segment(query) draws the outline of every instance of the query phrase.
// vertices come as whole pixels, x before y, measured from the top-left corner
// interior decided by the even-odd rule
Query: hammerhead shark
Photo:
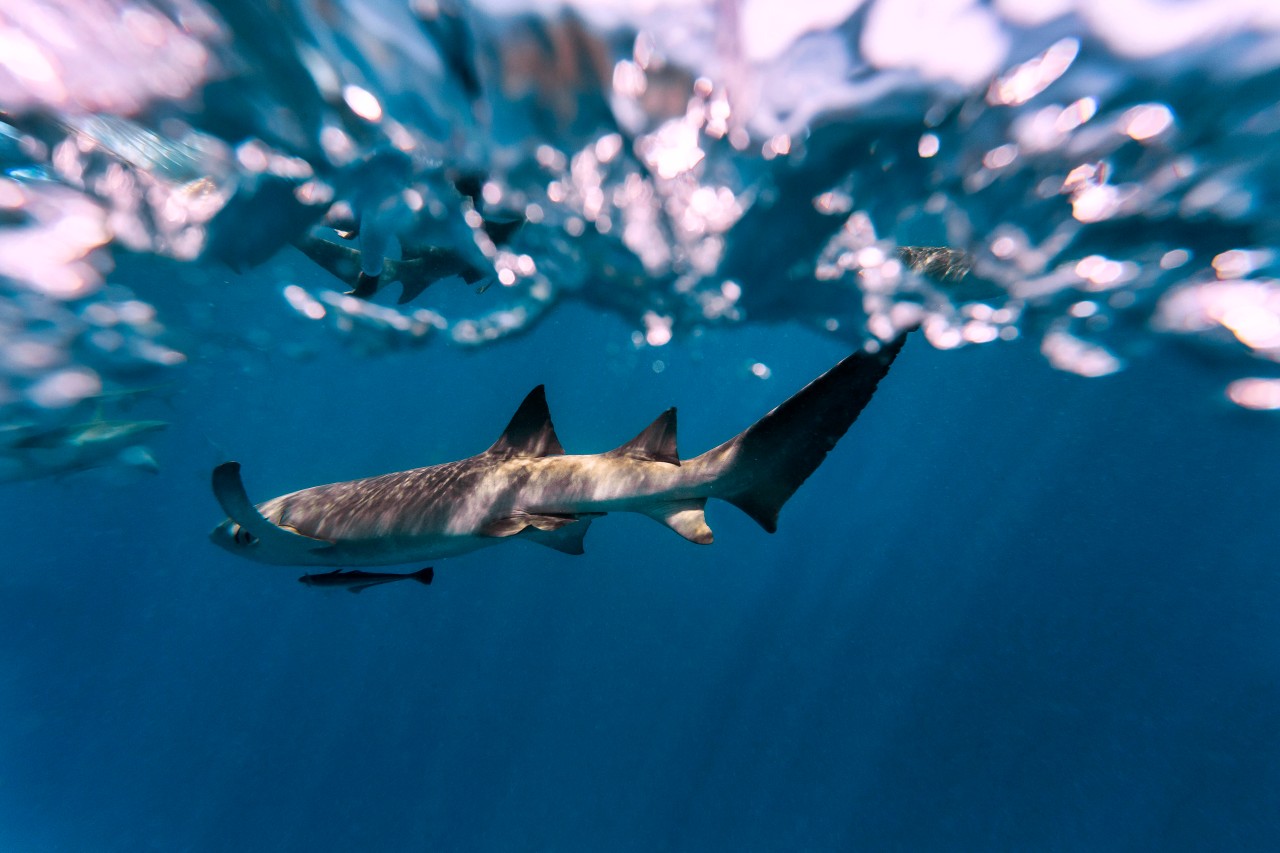
[[[228,518],[215,528],[210,539],[231,552],[262,563],[291,565],[382,566],[450,557],[518,538],[570,554],[583,554],[583,539],[593,520],[610,512],[636,512],[657,520],[691,542],[710,545],[714,538],[703,513],[708,499],[717,498],[737,506],[772,534],[783,505],[824,459],[868,403],[903,345],[905,334],[888,344],[850,355],[737,436],[694,458],[681,460],[676,447],[676,409],[668,409],[631,441],[603,454],[567,455],[556,435],[541,384],[525,398],[499,439],[483,453],[457,461],[374,477],[307,488],[254,505],[247,496],[237,462],[222,463],[212,473],[213,492]]]

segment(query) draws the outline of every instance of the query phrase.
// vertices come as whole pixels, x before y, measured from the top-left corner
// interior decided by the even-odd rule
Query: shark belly
[[[351,540],[335,542],[332,548],[325,551],[323,565],[340,566],[387,566],[428,561],[462,555],[497,544],[502,540],[479,536],[421,536],[409,538],[388,538],[369,540]]]

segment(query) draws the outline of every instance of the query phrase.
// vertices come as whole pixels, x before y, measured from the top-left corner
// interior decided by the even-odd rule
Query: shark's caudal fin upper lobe
[[[783,505],[820,464],[864,409],[901,349],[906,337],[905,333],[875,353],[857,352],[839,363],[738,436],[703,455],[704,459],[724,458],[729,464],[715,487],[714,496],[738,506],[770,533],[776,531],[778,515]]]

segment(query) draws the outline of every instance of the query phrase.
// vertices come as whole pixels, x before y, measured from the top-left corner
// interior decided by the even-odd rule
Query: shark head
[[[328,563],[323,553],[331,547],[332,543],[302,535],[277,523],[279,509],[270,510],[271,501],[263,505],[266,515],[249,501],[240,478],[238,462],[227,462],[215,469],[213,476],[214,494],[228,517],[211,532],[210,538],[213,543],[236,555],[262,563],[285,565],[322,565]]]
[[[257,559],[256,552],[261,540],[232,519],[228,518],[214,528],[209,537],[212,542],[222,548],[239,556],[251,559]]]
[[[330,543],[297,534],[288,529],[266,522],[269,526],[264,529],[259,519],[249,519],[245,524],[233,518],[227,518],[213,529],[209,535],[210,541],[219,547],[239,557],[266,564],[277,565],[327,565],[322,553]]]

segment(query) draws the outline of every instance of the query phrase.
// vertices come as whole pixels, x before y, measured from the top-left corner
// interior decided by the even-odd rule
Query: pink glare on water
[[[1067,37],[1057,42],[1040,55],[1014,68],[991,84],[987,94],[987,102],[992,105],[1011,106],[1021,105],[1043,91],[1065,73],[1074,61],[1079,51],[1079,40]]]
[[[65,369],[49,375],[34,384],[28,391],[28,395],[36,405],[46,409],[56,409],[69,407],[88,397],[102,393],[102,381],[96,372],[83,366]]]
[[[5,207],[22,211],[29,219],[23,225],[0,231],[0,275],[20,283],[29,289],[63,300],[80,298],[96,290],[103,280],[98,265],[107,263],[104,255],[100,260],[94,254],[112,237],[106,222],[106,214],[100,206],[79,193],[54,185],[24,185],[0,179],[0,196],[8,200]]]
[[[1183,333],[1207,332],[1219,327],[1229,330],[1238,341],[1258,353],[1274,359],[1280,359],[1280,285],[1273,281],[1259,279],[1247,281],[1213,281],[1178,288],[1163,296],[1151,324],[1158,330]]]
[[[1090,343],[1061,330],[1055,330],[1046,334],[1042,341],[1042,353],[1055,368],[1087,377],[1102,377],[1116,372],[1123,368],[1123,362],[1103,347]]]
[[[651,311],[645,313],[643,318],[646,328],[644,340],[647,344],[654,347],[664,346],[670,342],[673,336],[671,318],[659,315]]]
[[[1134,140],[1143,141],[1159,136],[1173,125],[1173,115],[1169,108],[1162,104],[1142,104],[1127,111],[1121,119],[1124,132]]]
[[[370,122],[379,122],[383,115],[383,109],[375,95],[362,87],[350,84],[343,89],[343,99],[355,114]]]
[[[1227,386],[1226,395],[1232,402],[1243,408],[1258,411],[1269,411],[1280,410],[1280,379],[1267,379],[1250,377],[1233,381]]]
[[[222,40],[224,31],[203,5],[187,0],[176,0],[168,5],[173,17],[162,13],[148,3],[125,0],[6,0],[0,19],[0,109],[18,114],[44,110],[56,112],[134,114],[153,101],[186,97],[208,78],[213,64],[206,44]]]

